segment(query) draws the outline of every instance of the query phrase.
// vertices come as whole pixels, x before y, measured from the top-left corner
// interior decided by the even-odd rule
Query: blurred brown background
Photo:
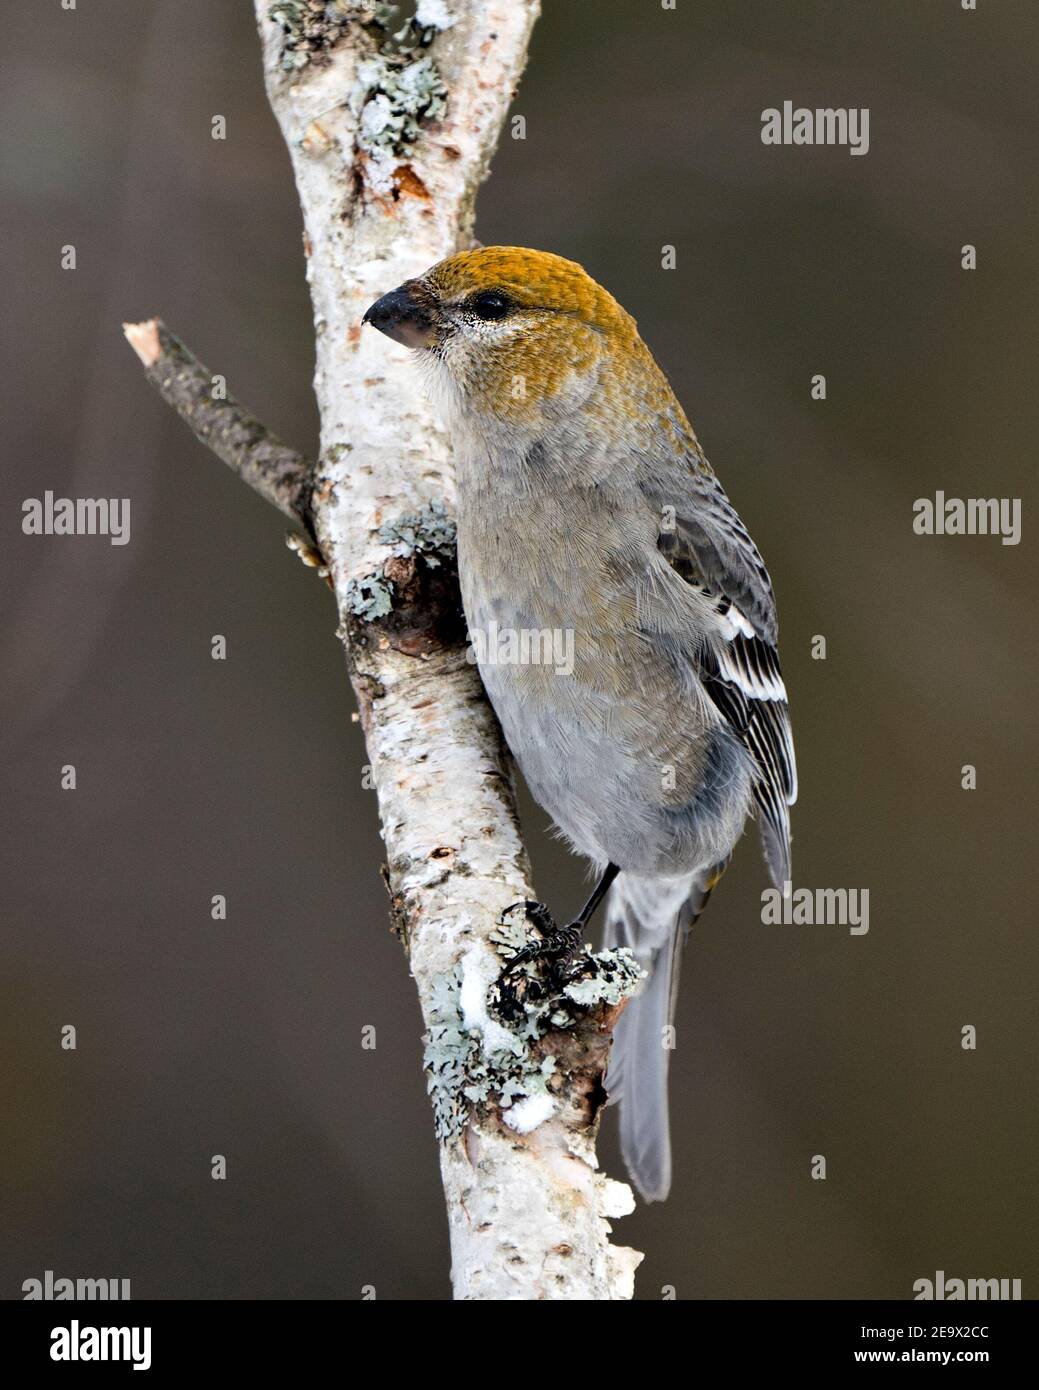
[[[687,954],[673,1086],[676,1174],[671,1200],[616,1224],[616,1239],[645,1250],[640,1296],[908,1298],[921,1276],[1021,1277],[1026,1298],[1039,1290],[1036,1191],[1035,689],[1036,194],[1034,76],[1039,10],[1025,0],[962,12],[956,0],[681,0],[673,13],[652,0],[548,2],[514,110],[527,117],[527,140],[505,138],[478,206],[480,239],[538,246],[579,259],[636,314],[773,571],[802,773],[794,843],[798,885],[870,888],[870,932],[760,924],[763,864],[749,835]],[[145,383],[118,324],[159,312],[286,439],[313,450],[312,339],[294,187],[265,95],[247,0],[82,0],[74,13],[52,3],[7,7],[0,93],[4,310],[3,635],[2,1189],[0,1295],[17,1298],[31,1275],[130,1277],[135,1297],[360,1297],[441,1299],[449,1296],[447,1236],[423,1076],[418,1005],[388,921],[375,812],[328,592],[283,549],[281,521],[202,449]],[[870,107],[871,152],[763,147],[759,113],[789,97],[795,104]],[[132,497],[132,542],[23,536],[21,503],[49,488],[59,495]],[[935,493],[1023,498],[1023,542],[914,536],[911,503]],[[526,818],[540,892],[564,912],[583,898],[583,866],[565,856],[528,802]],[[979,269],[960,270],[962,243],[978,245]],[[211,1154],[227,1155],[228,1181],[210,1180]],[[212,894],[227,894],[228,921],[210,920]],[[62,764],[77,765],[78,790],[59,790]],[[228,661],[210,660],[212,634],[227,635]],[[962,764],[978,766],[978,790],[960,790]],[[809,399],[814,372],[828,378],[827,402]],[[808,1177],[815,1153],[827,1155],[827,1182]],[[977,1052],[960,1049],[962,1025],[977,1026]],[[828,660],[810,659],[812,635],[828,637]],[[677,247],[678,269],[660,270],[661,245]],[[60,1050],[65,1023],[78,1027],[78,1050]],[[362,1025],[377,1027],[378,1050],[361,1050]],[[75,272],[58,267],[66,243],[77,247]],[[620,1175],[609,1123],[603,1160]],[[219,112],[229,138],[209,138]]]

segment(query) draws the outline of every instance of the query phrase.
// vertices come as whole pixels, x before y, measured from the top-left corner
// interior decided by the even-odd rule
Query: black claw
[[[501,918],[518,907],[523,906],[527,919],[541,935],[541,939],[522,947],[507,960],[498,981],[499,993],[504,1003],[507,999],[510,1011],[518,1007],[515,985],[508,978],[517,967],[525,963],[543,960],[547,963],[544,980],[530,979],[526,981],[526,996],[532,999],[542,999],[548,994],[561,992],[572,975],[574,962],[583,945],[584,922],[578,921],[559,927],[548,907],[543,903],[526,900],[506,909]]]
[[[557,929],[554,917],[546,904],[531,900],[522,900],[511,905],[505,909],[501,917],[501,921],[517,908],[523,906],[526,918],[546,937],[554,933]]]
[[[550,967],[549,976],[553,992],[560,994],[576,973],[576,959],[580,952],[580,943],[573,948],[574,949],[562,956]]]

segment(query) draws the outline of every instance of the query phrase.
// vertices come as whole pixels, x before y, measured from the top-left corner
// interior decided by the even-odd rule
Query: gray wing
[[[754,758],[757,772],[755,793],[766,860],[774,882],[780,887],[790,878],[790,807],[797,795],[796,765],[787,699],[777,653],[778,627],[772,583],[757,548],[711,469],[697,460],[671,487],[658,474],[647,472],[640,485],[644,496],[657,512],[659,522],[658,547],[678,574],[701,593],[716,617],[716,641],[691,655],[711,699]]]

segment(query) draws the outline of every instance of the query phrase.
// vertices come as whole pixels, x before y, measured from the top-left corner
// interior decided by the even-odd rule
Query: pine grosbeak
[[[592,860],[601,882],[574,924],[557,934],[539,904],[531,912],[564,959],[581,941],[586,922],[608,890],[606,943],[630,945],[649,977],[619,1020],[607,1086],[621,1101],[621,1139],[626,1165],[646,1201],[666,1197],[671,1175],[667,1104],[667,1026],[672,1019],[681,949],[756,805],[768,868],[777,887],[790,878],[788,806],[796,799],[796,772],[786,696],[777,658],[777,620],[771,581],[758,551],[708,463],[687,418],[627,312],[576,263],[528,248],[486,247],[459,253],[386,295],[369,309],[365,321],[416,350],[455,445],[458,494],[458,559],[463,602],[486,689],[528,787],[575,849]],[[572,638],[572,659],[559,661],[560,647],[512,645],[513,659],[501,659],[501,634],[549,633]]]

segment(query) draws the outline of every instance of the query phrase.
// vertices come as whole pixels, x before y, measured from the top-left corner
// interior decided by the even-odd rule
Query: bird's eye
[[[510,305],[502,294],[492,291],[485,291],[474,296],[470,303],[472,310],[478,318],[489,321],[502,319],[508,312]]]

